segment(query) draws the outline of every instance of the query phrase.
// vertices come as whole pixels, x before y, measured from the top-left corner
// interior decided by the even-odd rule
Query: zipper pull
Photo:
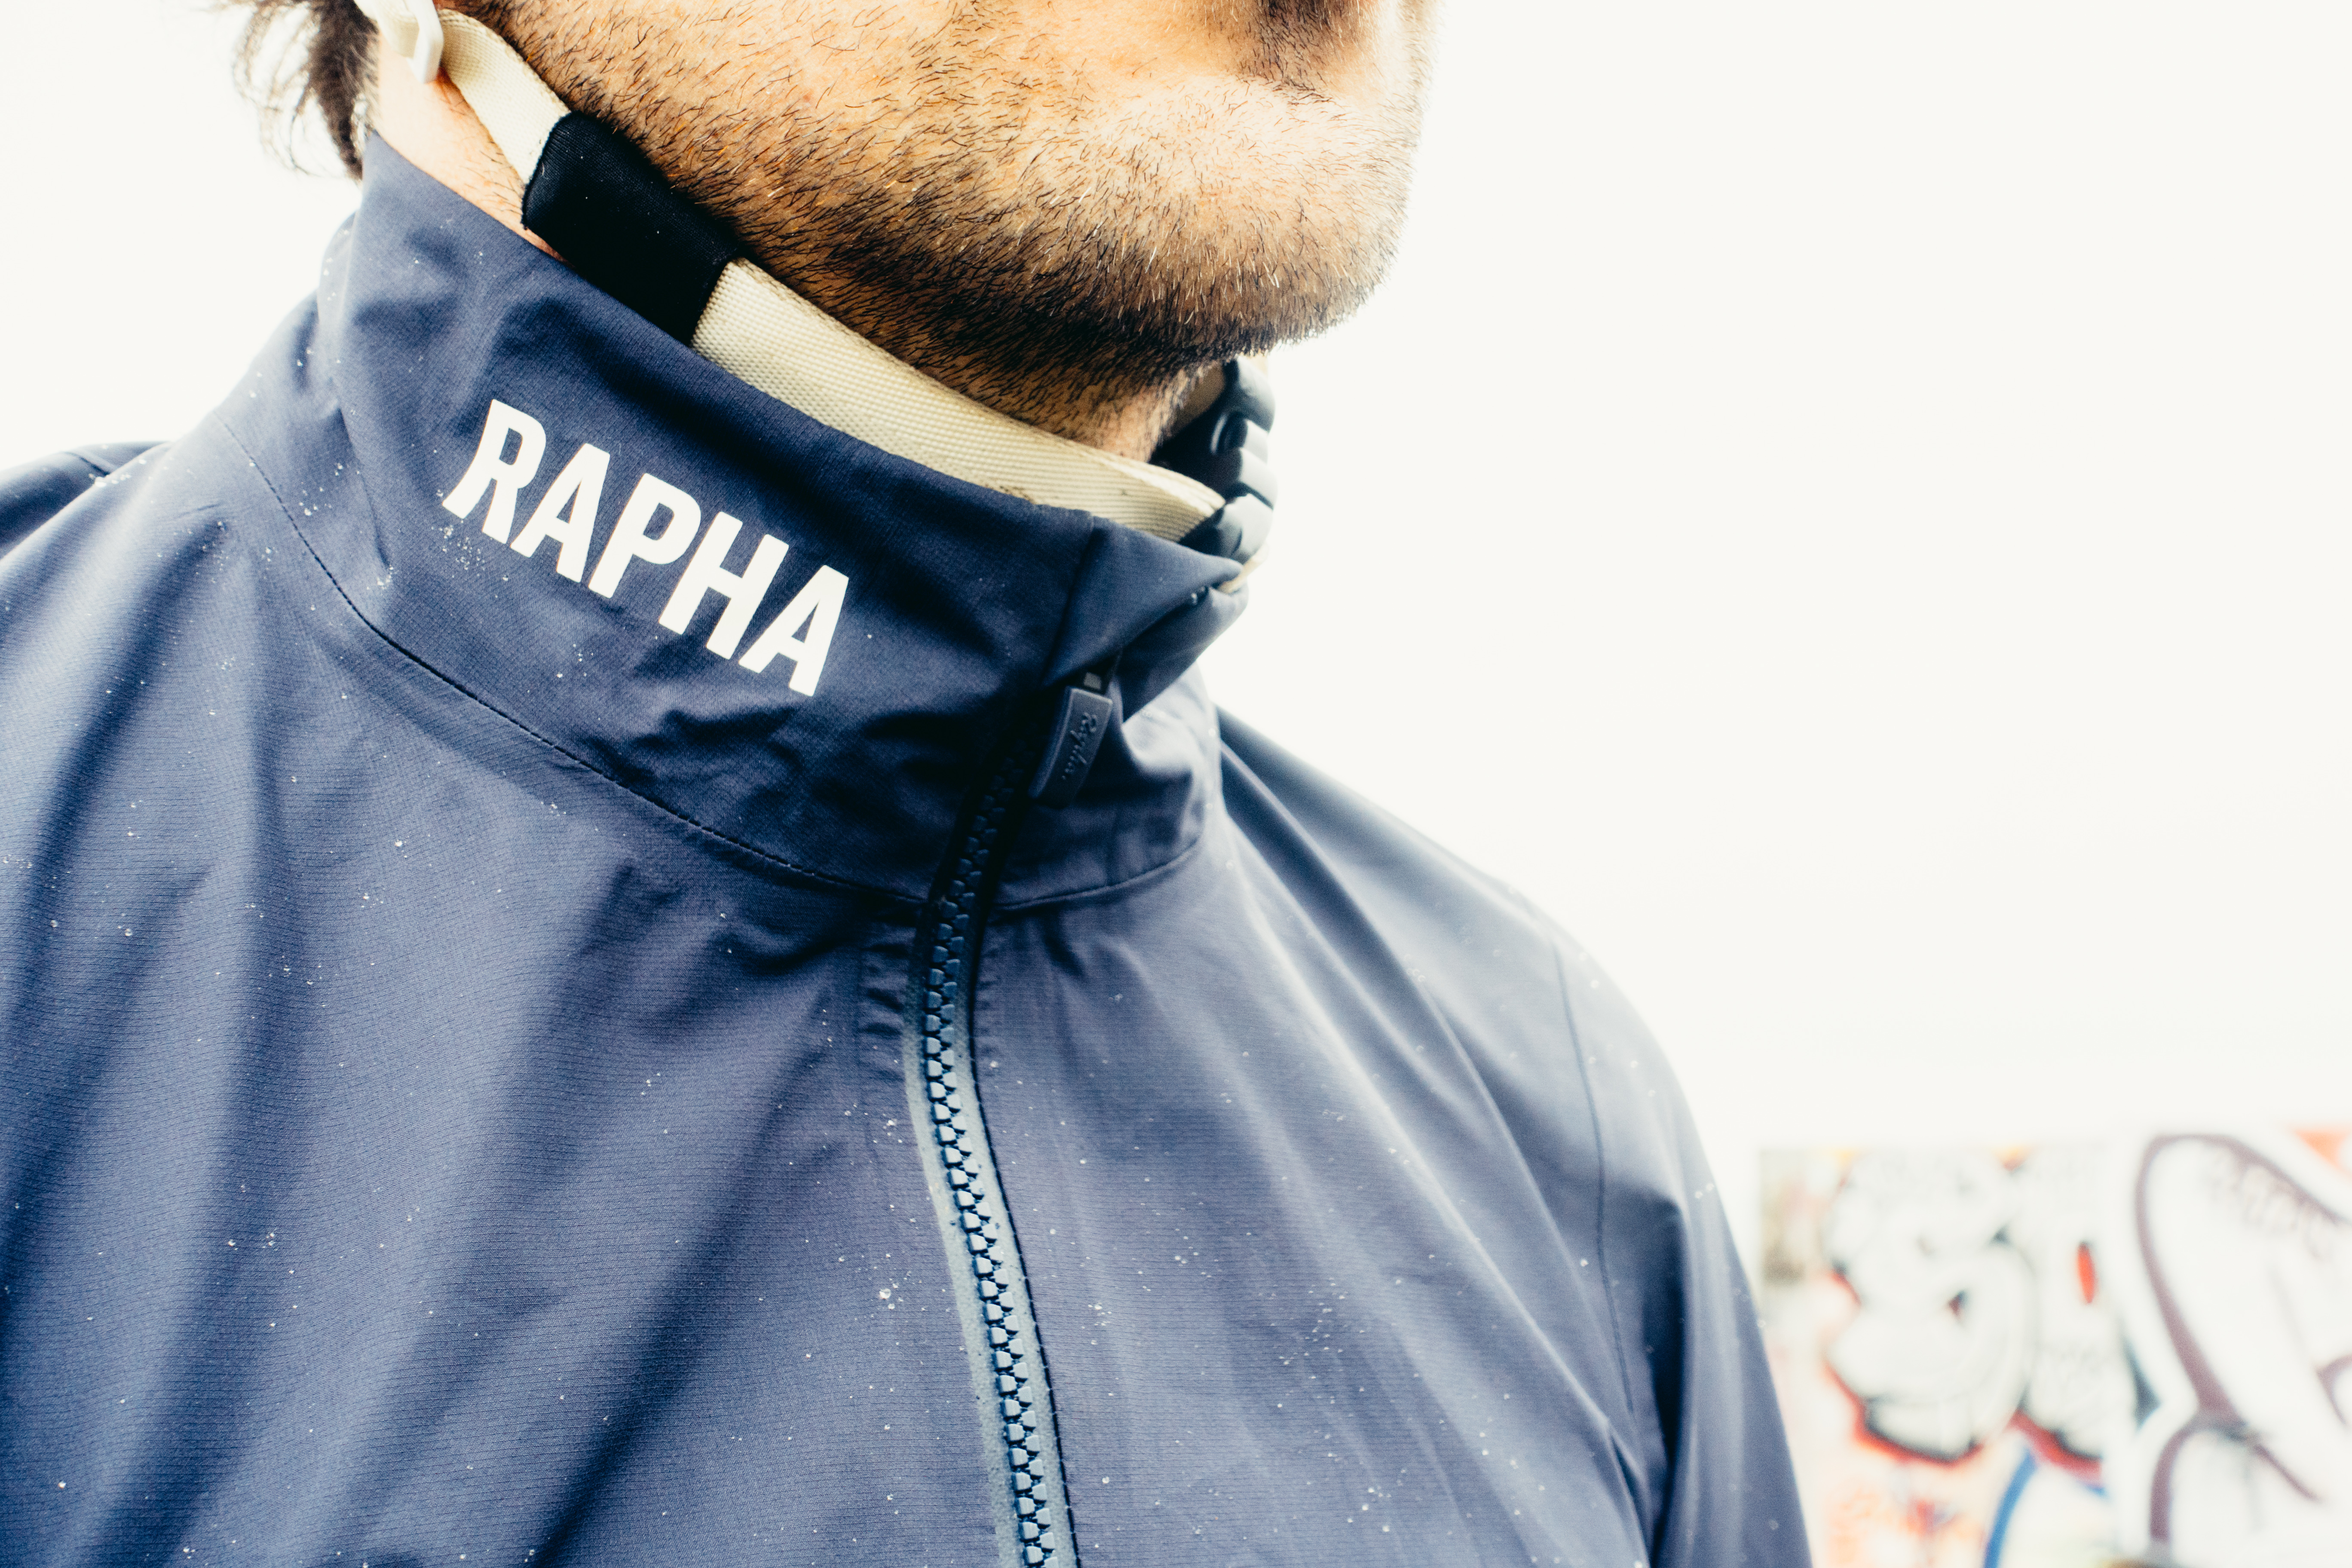
[[[1031,798],[1050,808],[1060,810],[1074,799],[1088,775],[1102,742],[1118,713],[1118,688],[1113,662],[1084,672],[1064,686],[1047,746],[1028,788]]]
[[[1276,412],[1271,383],[1254,360],[1238,358],[1226,362],[1221,373],[1224,383],[1215,400],[1152,453],[1151,463],[1189,475],[1216,491],[1226,503],[1177,542],[1188,548],[1247,563],[1271,532],[1278,490],[1270,458],[1268,435]]]

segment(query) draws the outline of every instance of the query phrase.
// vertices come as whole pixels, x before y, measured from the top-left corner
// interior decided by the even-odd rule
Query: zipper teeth
[[[954,1216],[950,1246],[960,1239],[966,1264],[965,1285],[978,1296],[988,1394],[993,1402],[989,1426],[1002,1436],[1016,1563],[1027,1568],[1076,1564],[1076,1550],[1064,1551],[1069,1532],[1049,1390],[1033,1310],[981,1109],[970,1023],[980,934],[1027,779],[1045,738],[1009,748],[974,808],[944,878],[945,887],[931,904],[927,961],[918,974],[922,1089]]]

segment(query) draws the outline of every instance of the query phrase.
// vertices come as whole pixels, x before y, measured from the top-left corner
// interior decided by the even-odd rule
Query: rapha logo
[[[700,504],[685,491],[647,473],[639,478],[585,580],[588,589],[609,599],[635,563],[668,567],[701,539],[657,619],[671,633],[687,633],[709,595],[717,595],[725,605],[704,646],[721,658],[732,659],[789,552],[784,542],[763,533],[740,574],[725,567],[743,523],[721,510],[704,531]],[[551,541],[556,544],[555,571],[574,583],[583,581],[594,543],[611,455],[583,443],[545,490],[518,533],[513,523],[523,491],[535,480],[547,447],[546,429],[531,416],[493,398],[473,460],[442,505],[459,519],[470,518],[488,496],[481,531],[530,558]],[[781,656],[794,665],[789,689],[803,695],[814,694],[850,584],[845,574],[822,564],[739,658],[743,668],[761,673]]]

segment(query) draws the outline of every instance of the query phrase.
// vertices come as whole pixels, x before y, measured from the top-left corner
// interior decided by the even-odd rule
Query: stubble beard
[[[890,92],[844,107],[805,72],[754,62],[707,37],[650,39],[642,30],[581,23],[579,7],[503,0],[480,8],[570,101],[629,135],[684,192],[732,225],[761,263],[850,328],[984,403],[1071,434],[1094,412],[1161,394],[1171,403],[1198,367],[1317,333],[1349,315],[1386,272],[1402,226],[1426,63],[1418,47],[1369,107],[1318,92],[1316,70],[1361,21],[1347,4],[1279,4],[1256,19],[1264,44],[1260,69],[1194,94],[1111,100],[1069,76],[1023,61],[981,5],[933,36],[875,40]]]

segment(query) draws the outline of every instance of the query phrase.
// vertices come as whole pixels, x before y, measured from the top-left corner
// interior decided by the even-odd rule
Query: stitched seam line
[[[1601,1269],[1609,1325],[1620,1371],[1622,1393],[1628,1412],[1638,1411],[1609,1257],[1609,1186],[1607,1146],[1593,1076],[1575,1016],[1562,953],[1556,941],[1550,942],[1564,1021],[1584,1089],[1594,1135],[1596,1198],[1595,1259]]]

